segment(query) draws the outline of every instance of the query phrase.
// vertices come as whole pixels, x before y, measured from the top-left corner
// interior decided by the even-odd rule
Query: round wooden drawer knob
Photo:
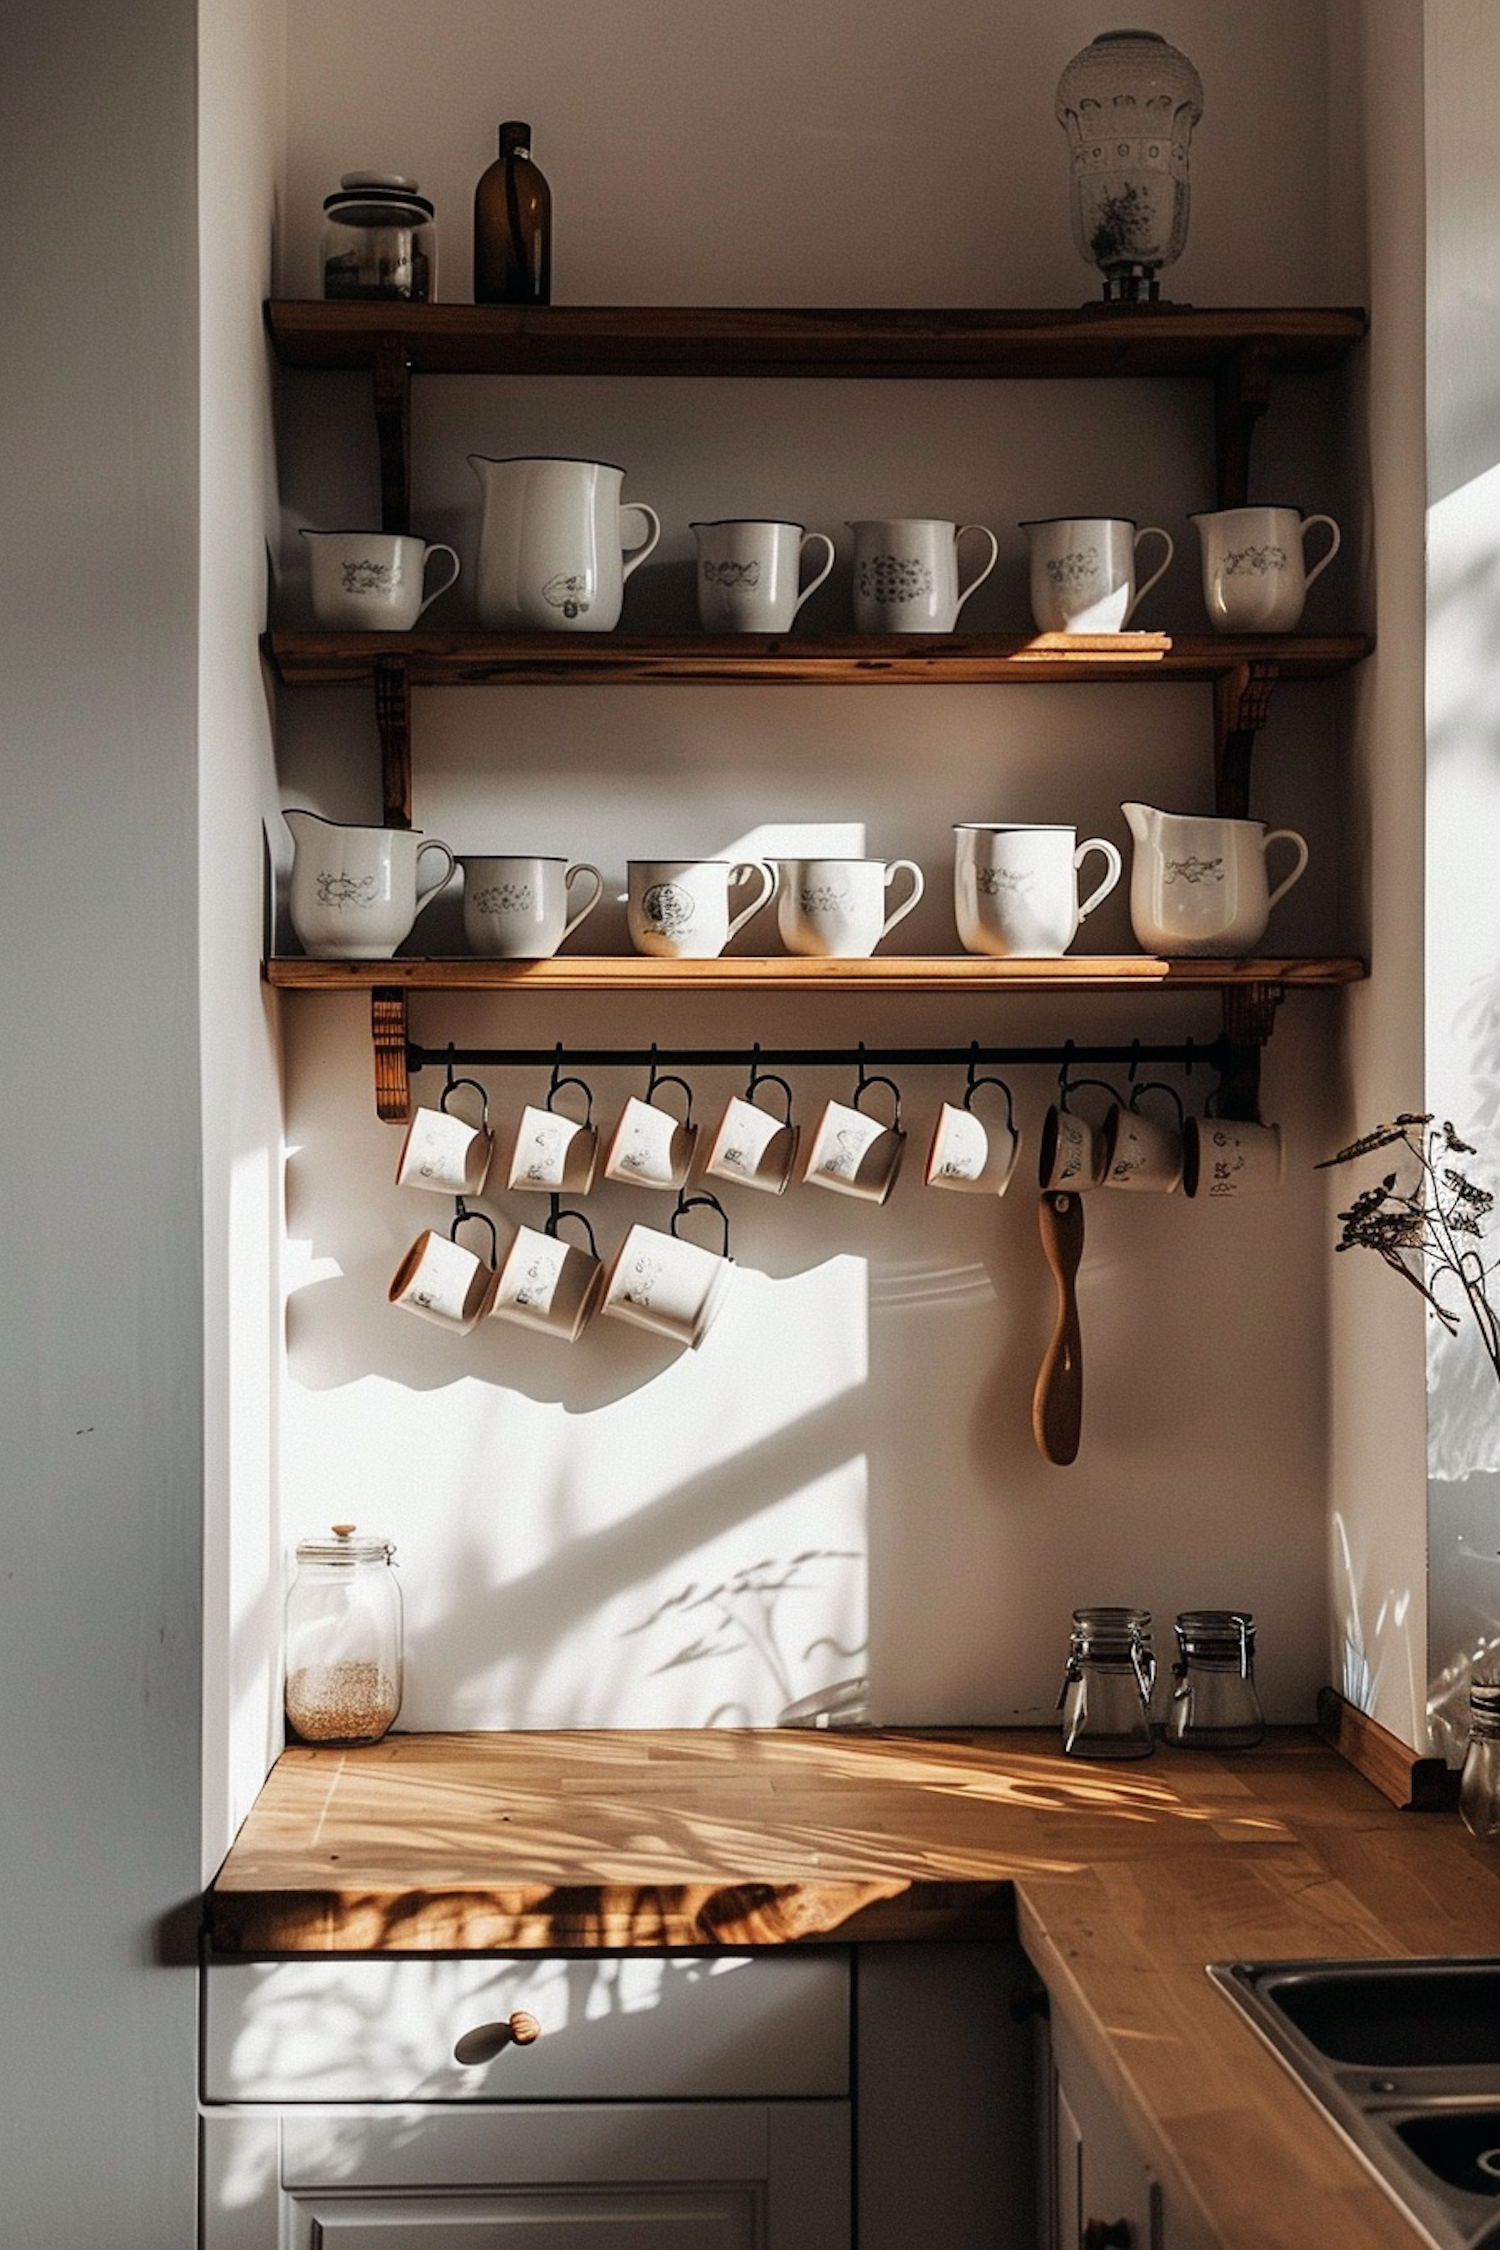
[[[480,2066],[490,2062],[509,2046],[525,2046],[535,2042],[541,2035],[542,2025],[530,2012],[517,2010],[508,2019],[480,2025],[461,2036],[454,2048],[454,2060],[466,2066]]]

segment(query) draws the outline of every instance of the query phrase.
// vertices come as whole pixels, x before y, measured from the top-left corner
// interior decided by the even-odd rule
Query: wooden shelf
[[[1336,366],[1366,333],[1367,317],[1361,308],[1213,309],[1171,305],[1144,308],[888,309],[423,305],[276,300],[265,308],[268,326],[282,364],[297,368],[372,369],[393,340],[412,373],[964,379],[1199,376],[1220,374],[1249,352],[1270,372],[1314,373]]]
[[[1336,987],[1362,980],[1368,970],[1358,957],[1169,959],[1140,955],[1002,961],[976,956],[900,956],[831,960],[731,955],[712,960],[663,961],[639,956],[563,956],[523,963],[474,957],[336,961],[277,955],[265,964],[265,979],[276,988],[305,991],[390,990],[601,992],[850,991],[874,994],[941,993],[1101,992],[1130,990],[1237,991],[1252,987]]]
[[[1365,635],[1184,636],[1149,632],[1097,635],[684,635],[291,632],[274,631],[264,636],[264,651],[282,682],[296,686],[367,685],[399,665],[407,686],[640,684],[929,685],[1150,681],[1218,683],[1251,669],[1263,677],[1306,679],[1332,676],[1363,661],[1373,645]]]

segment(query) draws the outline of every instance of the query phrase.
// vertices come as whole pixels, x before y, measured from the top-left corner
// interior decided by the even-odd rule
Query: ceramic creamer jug
[[[489,630],[605,632],[618,625],[625,581],[654,548],[661,533],[658,515],[643,503],[621,504],[622,469],[606,464],[581,460],[537,458],[493,459],[468,456],[481,488],[482,508],[476,594],[479,623]]]
[[[341,825],[298,808],[283,813],[296,843],[287,905],[294,930],[310,957],[334,959],[389,959],[410,932],[419,910],[452,874],[456,862],[447,844],[416,831]]]
[[[1264,933],[1269,911],[1304,873],[1309,851],[1301,835],[1289,829],[1268,832],[1259,821],[1169,814],[1140,803],[1123,803],[1122,808],[1134,841],[1130,894],[1131,919],[1136,939],[1145,951],[1168,956],[1241,955],[1251,952]],[[1265,861],[1270,846],[1283,840],[1293,845],[1297,862],[1273,890],[1269,889]]]

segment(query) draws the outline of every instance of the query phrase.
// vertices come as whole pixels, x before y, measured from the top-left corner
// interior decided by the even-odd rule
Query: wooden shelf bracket
[[[412,725],[410,668],[405,657],[384,653],[376,657],[374,665],[375,714],[381,749],[383,825],[408,830],[412,825]]]
[[[1256,658],[1238,664],[1214,680],[1214,793],[1216,809],[1221,818],[1248,818],[1251,769],[1254,737],[1265,726],[1273,693],[1282,673],[1275,659]]]
[[[408,348],[399,335],[385,333],[376,340],[372,357],[373,399],[380,469],[382,528],[389,532],[407,534],[410,529],[411,451],[411,372]]]
[[[1251,444],[1256,426],[1270,403],[1272,375],[1276,365],[1276,348],[1271,340],[1263,337],[1242,345],[1223,362],[1215,381],[1217,508],[1222,509],[1246,506],[1248,499]]]
[[[410,1109],[410,1088],[408,1062],[408,994],[403,988],[375,987],[371,994],[371,1019],[377,1116],[384,1122],[406,1122]]]
[[[1222,1075],[1218,1111],[1219,1115],[1258,1121],[1261,1055],[1270,1038],[1285,989],[1280,983],[1251,983],[1226,989],[1222,996],[1222,1015],[1227,1053]]]

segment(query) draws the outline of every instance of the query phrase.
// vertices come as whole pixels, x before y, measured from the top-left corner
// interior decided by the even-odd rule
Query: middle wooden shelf
[[[505,960],[477,957],[409,957],[350,961],[276,955],[265,963],[265,979],[277,988],[306,991],[371,990],[654,992],[772,991],[982,994],[1119,991],[1123,989],[1238,991],[1261,987],[1336,987],[1362,980],[1367,964],[1353,955],[1312,958],[1170,958],[1142,955],[1004,959],[964,955],[818,959],[780,955],[668,960],[639,956],[559,956],[538,960]]]

